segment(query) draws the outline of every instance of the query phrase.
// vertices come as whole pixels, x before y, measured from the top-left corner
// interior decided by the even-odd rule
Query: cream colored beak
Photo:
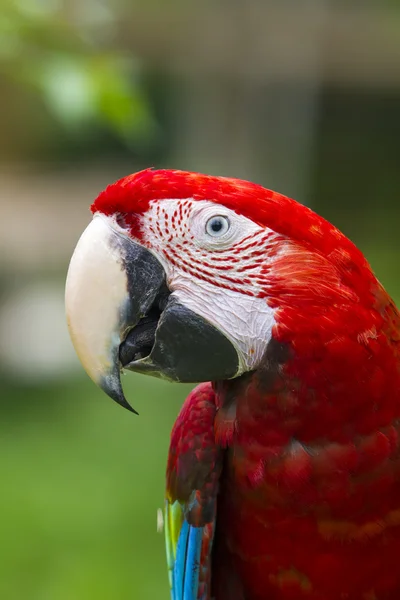
[[[102,388],[107,387],[107,393],[120,403],[123,395],[120,379],[120,367],[118,357],[118,347],[128,327],[129,307],[128,276],[124,265],[123,245],[130,242],[112,228],[109,217],[95,216],[82,235],[73,254],[67,275],[65,301],[68,327],[73,345],[84,368],[91,379]]]
[[[67,321],[72,342],[82,364],[90,378],[118,403],[134,412],[125,398],[121,383],[121,365],[120,348],[129,332],[131,337],[129,347],[122,352],[126,365],[148,351],[153,342],[155,324],[146,317],[159,296],[160,290],[165,288],[165,273],[161,264],[149,250],[133,240],[127,232],[119,230],[113,217],[96,214],[80,238],[71,260],[67,277],[65,294]],[[150,333],[143,337],[143,330],[147,328]],[[135,336],[135,328],[141,320],[141,324]]]

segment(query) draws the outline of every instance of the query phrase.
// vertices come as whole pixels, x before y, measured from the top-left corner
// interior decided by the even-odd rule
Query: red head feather
[[[151,200],[192,198],[196,200],[207,200],[219,203],[247,217],[256,223],[270,228],[294,240],[309,244],[326,256],[331,253],[342,254],[342,258],[351,254],[351,259],[365,265],[364,257],[351,241],[332,225],[309,209],[294,200],[274,191],[265,188],[260,185],[238,179],[212,176],[176,170],[159,170],[147,169],[127,176],[110,185],[100,194],[91,207],[92,212],[98,211],[108,215],[116,213],[129,214],[133,213],[141,214],[147,211]]]
[[[135,217],[146,212],[151,201],[166,199],[183,199],[208,200],[222,205],[250,219],[259,225],[267,227],[295,242],[293,259],[298,265],[303,262],[307,271],[306,252],[311,251],[317,260],[319,254],[341,272],[342,281],[361,294],[370,293],[371,285],[375,287],[376,281],[364,256],[352,242],[334,226],[308,208],[294,200],[279,193],[250,182],[238,179],[213,176],[177,170],[159,170],[147,169],[127,176],[108,186],[98,197],[91,206],[92,212],[101,212],[106,215],[119,214],[127,217],[128,223],[134,228],[136,237],[140,237],[139,226]],[[313,270],[314,274],[320,269],[317,264]],[[305,281],[307,273],[303,273]]]

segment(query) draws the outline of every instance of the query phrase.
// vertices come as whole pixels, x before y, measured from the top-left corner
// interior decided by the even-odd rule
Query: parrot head
[[[364,257],[348,239],[334,227],[309,209],[282,195],[249,182],[180,171],[148,169],[124,178],[106,188],[92,204],[93,219],[80,238],[70,263],[66,287],[66,307],[69,330],[76,351],[88,375],[114,400],[129,409],[121,384],[121,371],[126,369],[179,382],[219,381],[236,378],[261,366],[271,340],[276,339],[291,346],[292,352],[301,351],[304,335],[312,336],[318,319],[319,329],[324,315],[331,315],[323,322],[326,329],[338,327],[331,309],[353,303],[371,302],[372,284],[376,282]]]

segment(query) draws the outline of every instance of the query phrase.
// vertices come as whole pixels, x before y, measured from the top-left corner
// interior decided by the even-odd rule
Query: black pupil
[[[213,232],[217,233],[221,231],[223,227],[223,223],[222,219],[214,219],[211,224],[211,228]]]

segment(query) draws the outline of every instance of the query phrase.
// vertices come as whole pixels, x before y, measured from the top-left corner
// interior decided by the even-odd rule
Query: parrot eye
[[[228,218],[219,214],[218,216],[214,216],[209,219],[206,223],[206,233],[213,237],[219,237],[223,235],[228,231],[230,227],[230,223]]]

